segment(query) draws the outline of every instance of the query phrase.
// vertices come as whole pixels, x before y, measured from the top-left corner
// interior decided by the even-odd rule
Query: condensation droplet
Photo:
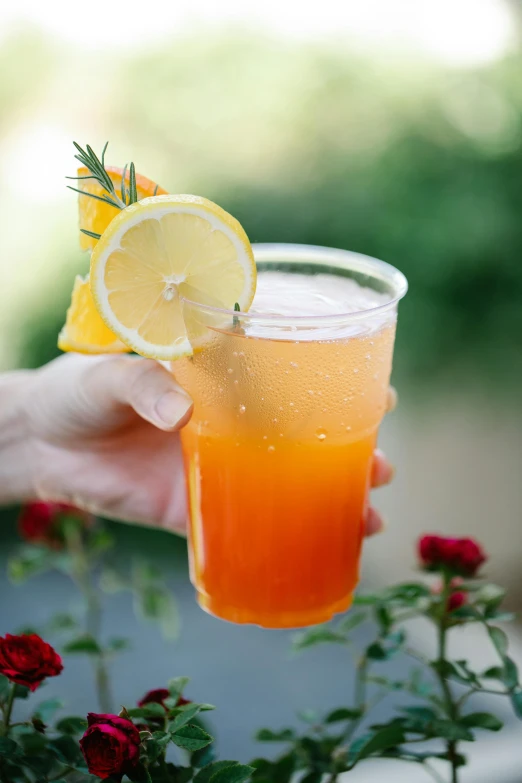
[[[271,445],[267,448],[268,452],[272,452],[271,453],[275,451],[275,446]]]
[[[266,436],[265,434],[263,437],[263,440],[267,440],[268,438],[267,434]]]
[[[237,357],[238,356],[238,352],[236,351],[234,351],[233,354],[234,357]]]
[[[275,417],[272,421],[274,422],[272,423],[277,423],[278,421],[277,417],[276,419]]]
[[[325,374],[324,377],[327,381],[328,380],[330,379],[330,375],[329,374]]]
[[[246,409],[246,406],[242,404],[239,406],[239,410],[240,414],[241,414],[245,413]]]
[[[279,410],[281,411],[285,410],[283,408],[283,406],[279,406]]]
[[[239,381],[236,379],[235,381],[234,379],[234,384],[237,385],[238,385]]]
[[[348,432],[352,430],[350,429],[352,429],[350,425],[349,425],[347,426],[346,427],[346,431],[348,431]]]
[[[360,371],[359,370],[358,368],[354,368],[353,370],[354,374],[356,374]]]
[[[310,396],[314,396],[314,391],[312,390],[308,390],[307,392]]]
[[[323,428],[318,428],[315,433],[317,438],[321,441],[325,440],[327,436],[326,430]]]
[[[227,372],[229,373],[227,374],[232,374],[234,372],[233,368],[228,368]]]
[[[298,368],[298,363],[293,362],[289,362],[290,366],[294,368]]]
[[[367,360],[370,360],[372,358],[370,353],[369,353],[365,355],[365,359]]]
[[[290,402],[289,405],[290,407],[294,407],[294,403],[292,402]]]

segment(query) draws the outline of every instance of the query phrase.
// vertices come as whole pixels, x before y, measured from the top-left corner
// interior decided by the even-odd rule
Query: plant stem
[[[8,736],[10,727],[10,719],[14,703],[15,695],[16,684],[12,683],[9,694],[4,713],[4,718],[2,726],[0,728],[0,736]]]
[[[444,572],[443,579],[443,589],[441,595],[441,607],[437,623],[438,633],[438,662],[446,661],[447,645],[447,609],[449,600],[451,593],[451,576]],[[449,684],[442,672],[437,671],[437,675],[440,683],[447,714],[451,721],[458,719],[458,709],[456,704]],[[451,765],[451,783],[458,783],[457,746],[457,742],[453,740],[447,740],[447,751],[448,759]]]
[[[84,597],[86,606],[85,633],[99,643],[101,620],[101,610],[99,597],[93,584],[87,556],[85,550],[81,531],[76,524],[66,526],[66,537],[69,551],[72,557],[73,567],[73,578]],[[104,653],[100,652],[93,660],[97,695],[100,709],[104,713],[112,713],[112,702],[109,678]]]

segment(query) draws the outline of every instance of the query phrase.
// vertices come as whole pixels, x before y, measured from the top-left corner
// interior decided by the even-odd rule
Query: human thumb
[[[186,424],[191,416],[193,405],[191,398],[176,382],[172,374],[154,360],[146,359],[136,360],[128,357],[126,364],[126,372],[127,376],[125,384],[121,387],[122,401],[130,405],[139,416],[161,429],[167,431],[177,430]]]

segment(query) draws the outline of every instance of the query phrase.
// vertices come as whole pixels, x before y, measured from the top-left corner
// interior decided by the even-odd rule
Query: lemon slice
[[[106,325],[100,316],[95,306],[90,289],[89,279],[76,275],[70,305],[67,312],[65,324],[60,332],[58,339],[58,347],[65,352],[72,351],[82,353],[111,353],[126,352],[130,350]]]
[[[238,303],[242,311],[248,310],[254,297],[256,281],[256,269],[251,246],[243,229],[236,219],[207,199],[189,195],[163,195],[147,198],[128,207],[114,218],[93,250],[91,261],[91,289],[97,309],[108,328],[123,342],[141,355],[162,360],[171,360],[193,353],[193,345],[201,343],[205,329],[196,308],[185,304],[185,300],[230,310]],[[228,322],[227,314],[220,317]]]

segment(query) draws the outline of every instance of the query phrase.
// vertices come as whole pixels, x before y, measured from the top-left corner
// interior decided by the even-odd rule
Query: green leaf
[[[28,698],[31,692],[28,687],[22,685],[16,684],[15,687],[15,698],[24,700]]]
[[[292,750],[291,752],[281,757],[274,762],[271,773],[271,780],[275,783],[290,783],[296,767],[296,755]]]
[[[191,704],[190,705],[186,705],[187,709],[181,710],[169,724],[167,729],[171,732],[175,732],[179,728],[190,722],[193,717],[200,712],[200,704]]]
[[[64,763],[76,766],[76,763],[83,760],[78,742],[71,735],[63,735],[48,742],[48,746],[57,758]]]
[[[276,732],[269,729],[260,729],[255,736],[257,741],[266,742],[288,742],[295,739],[295,732],[291,729],[286,729]]]
[[[495,626],[487,626],[488,633],[499,655],[504,659],[507,653],[508,647],[508,640],[507,636],[503,630]]]
[[[223,767],[212,774],[210,779],[210,783],[242,783],[251,777],[252,773],[254,772],[254,768],[250,766],[237,763],[230,766]]]
[[[210,744],[205,747],[199,750],[193,752],[190,756],[190,762],[191,766],[197,768],[201,768],[215,760],[215,751],[213,746],[214,745]]]
[[[522,720],[522,688],[521,690],[517,690],[512,693],[510,697],[515,714]]]
[[[315,710],[309,709],[305,709],[297,712],[297,717],[302,721],[309,724],[315,724],[319,723],[320,719],[320,714]]]
[[[430,722],[437,719],[437,713],[432,709],[427,707],[415,706],[409,707],[400,707],[401,711],[421,722]]]
[[[321,782],[325,774],[321,771],[311,771],[300,779],[300,783],[321,783]]]
[[[382,600],[381,596],[377,594],[366,593],[354,596],[353,602],[352,606],[371,606],[378,602]]]
[[[377,604],[374,609],[375,619],[383,634],[388,634],[393,622],[393,618],[391,613],[387,607],[383,604]]]
[[[63,650],[64,653],[84,653],[94,655],[100,655],[102,651],[96,640],[92,637],[88,635],[83,635],[64,645]]]
[[[103,528],[97,528],[89,534],[88,543],[88,548],[89,552],[95,555],[99,555],[113,547],[115,542],[114,536],[111,535],[108,531]]]
[[[129,639],[118,637],[116,637],[109,640],[106,646],[106,650],[111,653],[121,652],[130,649],[132,645]]]
[[[194,778],[194,783],[208,783],[213,775],[218,772],[229,767],[240,766],[236,761],[221,760],[223,761],[212,762],[201,768]]]
[[[430,727],[432,735],[436,737],[453,741],[463,740],[468,741],[474,741],[474,737],[467,727],[450,720],[441,719],[433,720]]]
[[[350,720],[356,720],[362,716],[362,710],[358,709],[339,708],[332,711],[325,717],[324,722],[327,724]]]
[[[126,769],[126,774],[129,779],[133,783],[152,783],[152,780],[148,771],[142,763],[138,763],[135,767]]]
[[[163,706],[157,703],[152,702],[147,704],[142,707],[131,708],[127,710],[128,716],[132,718],[165,718],[166,712]]]
[[[77,716],[69,716],[61,719],[56,725],[56,729],[60,732],[67,735],[76,735],[81,734],[87,729],[87,721],[85,718]]]
[[[64,706],[60,700],[56,699],[50,699],[40,703],[37,707],[34,714],[47,724],[52,720],[56,712]]]
[[[179,631],[179,614],[176,602],[173,597],[166,588],[150,583],[141,585],[136,594],[137,604],[137,612],[145,619],[151,620],[159,622],[164,637],[168,639],[173,639],[177,638]]]
[[[186,677],[177,677],[169,680],[167,686],[171,697],[177,705],[179,697],[183,694],[184,690],[190,681],[190,678]]]
[[[292,648],[296,652],[323,643],[335,643],[346,644],[348,640],[345,635],[332,630],[325,626],[319,626],[296,636],[293,641]]]
[[[480,676],[480,678],[487,679],[492,679],[497,680],[503,682],[504,680],[504,668],[497,666],[491,667],[485,670]]]
[[[349,750],[350,766],[351,767],[361,760],[402,743],[405,739],[404,731],[399,725],[390,725],[368,736],[362,738],[351,745]]]
[[[352,612],[354,611],[348,613],[346,617],[340,620],[336,627],[338,632],[344,635],[348,633],[363,623],[367,620],[367,614],[364,612]]]
[[[406,638],[405,634],[402,630],[397,632],[389,634],[381,640],[374,642],[367,647],[366,654],[370,660],[382,661],[387,660],[394,656],[400,649]]]
[[[38,755],[42,756],[42,751],[45,751],[48,741],[46,736],[37,731],[29,731],[27,727],[23,727],[25,731],[18,736],[18,740],[23,749],[25,754],[34,757]]]
[[[384,601],[399,601],[404,604],[409,605],[413,605],[421,598],[431,598],[432,594],[428,586],[422,583],[403,583],[389,588],[387,589]]]
[[[16,742],[11,739],[4,737],[0,737],[0,755],[10,758],[18,756],[22,754],[22,750]]]
[[[10,681],[5,676],[0,674],[0,703],[4,702],[8,696],[10,689]]]
[[[172,741],[181,748],[192,751],[201,749],[212,742],[213,740],[212,736],[198,726],[188,724],[182,727],[175,732],[171,734]]]
[[[503,722],[498,718],[490,713],[480,712],[476,712],[461,717],[459,722],[463,725],[472,728],[480,728],[492,731],[499,731],[503,726]]]
[[[55,554],[44,548],[36,547],[24,547],[20,555],[11,558],[8,562],[7,570],[9,579],[15,584],[19,584],[34,576],[52,568],[54,564]]]
[[[101,589],[106,593],[113,594],[125,590],[131,589],[131,585],[128,579],[112,568],[104,567],[101,573],[99,583]]]
[[[486,619],[490,619],[492,613],[496,611],[504,599],[506,594],[506,590],[498,585],[492,584],[486,584],[481,586],[475,595],[475,603],[484,605]]]
[[[68,613],[57,613],[52,617],[47,626],[50,631],[59,631],[76,629],[78,626],[78,621],[74,616]]]

